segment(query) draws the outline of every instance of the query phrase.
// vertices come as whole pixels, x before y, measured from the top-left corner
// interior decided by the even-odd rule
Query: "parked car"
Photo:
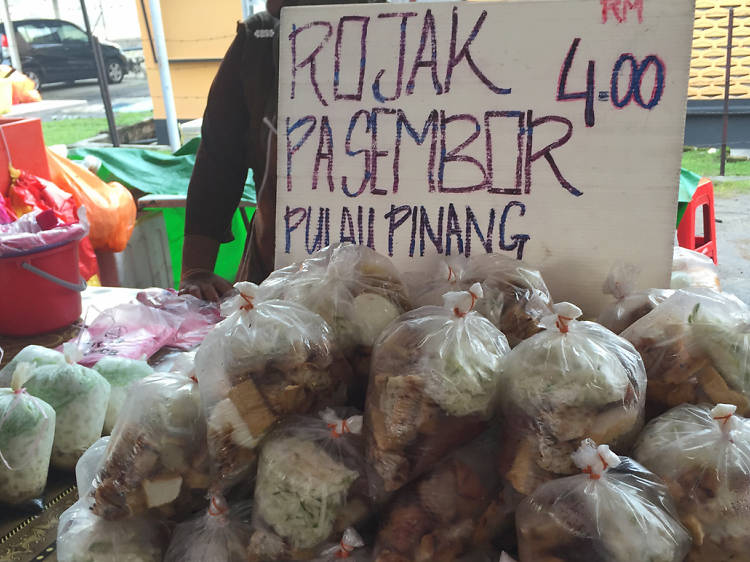
[[[87,35],[82,29],[70,22],[54,19],[28,19],[14,22],[15,35],[23,72],[36,83],[37,88],[43,84],[58,82],[73,83],[75,80],[97,78],[96,66]],[[111,84],[121,82],[129,67],[128,60],[120,47],[113,43],[100,40],[108,80]],[[4,24],[0,24],[0,31],[3,50],[3,59],[9,59]]]

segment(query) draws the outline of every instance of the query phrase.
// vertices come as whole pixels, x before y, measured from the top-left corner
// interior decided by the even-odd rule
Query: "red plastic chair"
[[[677,230],[678,243],[682,247],[699,252],[709,257],[716,263],[718,262],[714,205],[714,192],[712,182],[706,178],[702,178],[691,200],[688,204]],[[702,208],[703,218],[703,237],[696,236],[696,212]]]

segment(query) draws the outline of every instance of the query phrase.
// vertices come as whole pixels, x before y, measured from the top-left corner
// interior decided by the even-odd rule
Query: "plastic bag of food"
[[[103,428],[103,433],[109,435],[112,431],[121,411],[130,389],[135,382],[155,372],[145,361],[118,357],[104,357],[92,367],[110,383],[111,391]]]
[[[489,549],[493,541],[513,528],[513,503],[512,490],[502,485],[497,469],[498,457],[501,443],[495,430],[492,428],[467,445],[454,452],[430,472],[398,492],[382,516],[375,544],[375,562],[450,562],[466,555],[472,549]]]
[[[363,417],[351,411],[326,409],[316,417],[301,416],[292,418],[271,433],[264,442],[260,451],[253,514],[254,530],[248,552],[250,560],[312,559],[325,543],[340,537],[347,527],[357,524],[370,513],[363,439],[361,435]]]
[[[273,300],[261,301],[256,298],[258,287],[251,283],[241,282],[234,285],[239,292],[223,303],[222,310],[227,316],[205,339],[196,354],[195,366],[208,422],[208,439],[213,462],[214,483],[218,491],[247,480],[253,471],[257,445],[273,424],[291,414],[313,412],[328,405],[342,404],[346,395],[346,385],[350,378],[349,366],[336,350],[331,330],[320,316],[293,302]]]
[[[247,562],[246,548],[250,538],[249,505],[236,506],[231,509],[223,497],[212,495],[208,509],[197,517],[177,525],[163,562]]]
[[[91,447],[89,447],[79,459],[75,467],[76,481],[79,497],[82,498],[88,495],[94,485],[95,478],[104,459],[110,440],[110,436],[100,437]]]
[[[26,381],[31,374],[32,366],[26,362],[17,365],[11,383],[11,388],[0,388],[0,503],[16,505],[39,497],[45,489],[53,444],[55,427],[55,411],[49,404],[29,394],[24,387]]]
[[[333,330],[337,344],[351,364],[356,376],[356,387],[351,390],[351,403],[361,406],[364,399],[369,372],[371,351],[376,339],[389,323],[410,308],[405,284],[390,260],[365,246],[344,244],[325,248],[304,261],[273,272],[260,286],[260,293],[264,299],[282,299],[298,303],[321,315]]]
[[[48,403],[56,412],[55,434],[51,461],[53,466],[65,470],[72,470],[82,453],[101,436],[102,429],[109,399],[110,384],[97,372],[77,364],[76,360],[80,358],[80,351],[72,344],[66,344],[64,354],[36,346],[30,346],[21,351],[17,357],[6,366],[0,374],[0,385],[5,385],[8,377],[12,377],[18,364],[27,360],[35,366],[25,384],[28,393]]]
[[[487,318],[505,334],[511,347],[543,329],[541,318],[550,314],[551,299],[549,291],[539,271],[517,260],[498,254],[478,254],[468,259],[459,257],[448,258],[438,263],[435,275],[410,275],[410,292],[414,306],[441,305],[443,293],[450,291],[469,290],[474,283],[481,283],[485,297],[477,303],[476,310]]]
[[[596,323],[576,320],[581,314],[581,309],[569,303],[559,303],[554,306],[556,315],[544,319],[546,330],[520,343],[507,357],[502,374],[502,409],[505,417],[503,458],[501,468],[505,476],[518,492],[528,495],[540,484],[548,480],[577,472],[571,456],[584,438],[610,441],[626,451],[631,446],[643,425],[646,394],[646,375],[642,361],[632,344]]]
[[[686,560],[693,562],[721,562],[745,559],[750,551],[750,421],[735,415],[736,405],[720,404],[713,408],[707,405],[691,405],[685,404],[672,409],[650,422],[641,435],[635,449],[635,459],[664,479],[675,502],[682,521],[693,536],[693,546]]]
[[[132,386],[110,440],[105,459],[97,474],[91,494],[93,500],[92,511],[102,518],[114,521],[148,513],[175,519],[183,518],[204,504],[204,497],[209,483],[205,420],[202,413],[198,386],[193,380],[178,374],[155,373],[138,381]]]
[[[614,267],[604,282],[603,293],[612,295],[616,300],[602,310],[598,318],[598,322],[618,335],[636,321],[644,316],[675,292],[671,289],[656,289],[638,290],[636,283],[639,271],[635,266],[623,264]]]
[[[649,419],[675,406],[685,403],[729,403],[737,405],[740,415],[750,415],[750,308],[734,296],[707,289],[696,288],[678,291],[654,310],[624,331],[622,336],[632,342],[643,358],[648,376],[647,415]]]
[[[56,553],[58,562],[161,562],[168,541],[169,531],[165,523],[153,518],[143,517],[120,521],[108,521],[99,517],[92,512],[89,503],[86,499],[81,499],[63,513],[60,517],[57,534]]]
[[[521,503],[516,514],[516,524],[521,562],[623,562],[638,561],[661,562],[681,562],[690,548],[690,535],[680,522],[675,507],[662,480],[658,477],[627,457],[618,457],[605,445],[598,446],[588,438],[572,456],[582,473],[543,484]]]
[[[379,500],[433,467],[436,462],[457,447],[470,441],[487,428],[487,421],[491,417],[500,380],[500,367],[509,348],[505,336],[488,320],[473,309],[482,298],[482,287],[476,283],[468,292],[452,292],[444,295],[444,307],[424,307],[404,314],[384,331],[373,352],[372,369],[367,398],[366,419],[367,460],[374,470],[371,479],[373,496]]]
[[[0,387],[10,387],[13,375],[17,366],[22,363],[29,363],[34,368],[49,365],[56,366],[61,366],[66,364],[65,356],[59,352],[49,348],[37,345],[30,345],[25,347],[6,365],[0,371]]]
[[[717,269],[711,258],[698,252],[677,246],[674,247],[671,281],[670,285],[672,289],[683,289],[693,287],[701,287],[713,289],[719,291],[721,287]]]

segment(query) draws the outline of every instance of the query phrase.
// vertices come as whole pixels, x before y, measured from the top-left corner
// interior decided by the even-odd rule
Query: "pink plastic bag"
[[[170,342],[169,346],[186,351],[192,350],[200,344],[208,333],[221,319],[220,311],[218,304],[205,301],[189,295],[180,295],[173,289],[161,289],[155,288],[139,292],[136,299],[146,306],[178,316],[182,320],[174,340]]]
[[[179,316],[138,303],[128,303],[104,311],[80,334],[79,345],[84,355],[79,363],[85,366],[92,366],[104,357],[111,356],[134,359],[149,358],[160,349],[175,340],[182,322]]]
[[[48,247],[61,245],[73,240],[79,240],[86,235],[88,226],[84,214],[80,215],[82,222],[68,225],[59,222],[51,211],[33,211],[8,224],[0,224],[0,257],[6,257],[24,254],[37,250],[42,250]]]

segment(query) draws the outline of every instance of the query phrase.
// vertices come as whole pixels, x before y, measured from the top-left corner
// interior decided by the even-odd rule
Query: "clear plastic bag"
[[[0,388],[0,504],[18,505],[41,496],[46,484],[54,437],[55,425],[55,411],[49,404],[29,394],[24,387],[26,380],[30,376],[32,368],[30,363],[17,364],[11,383],[11,388]]]
[[[671,281],[670,285],[672,289],[682,289],[694,287],[701,287],[713,289],[719,291],[721,287],[717,268],[712,259],[698,252],[677,246],[674,247]]]
[[[108,436],[112,431],[121,411],[131,386],[137,381],[155,372],[145,361],[118,357],[104,357],[92,367],[110,383],[111,391],[103,428],[103,433]]]
[[[613,268],[605,281],[603,288],[604,294],[610,294],[616,300],[602,310],[597,321],[605,327],[618,335],[636,321],[644,316],[675,292],[671,289],[656,289],[638,290],[636,283],[639,272],[637,268],[631,265],[621,264]]]
[[[84,451],[101,436],[110,393],[110,384],[97,372],[77,364],[76,360],[80,358],[80,352],[71,344],[66,344],[64,354],[36,346],[26,348],[19,354],[22,362],[26,358],[35,366],[25,384],[27,392],[49,404],[55,411],[55,432],[51,463],[54,467],[65,470],[73,470],[77,461]],[[16,357],[3,371],[0,377],[0,384],[4,384],[5,377],[14,374],[20,358]]]
[[[465,556],[472,549],[490,550],[491,543],[512,529],[514,501],[512,490],[502,484],[497,469],[498,458],[501,442],[494,428],[486,432],[469,444],[454,452],[430,472],[398,492],[383,514],[375,545],[375,562],[451,562]]]
[[[53,365],[61,366],[66,364],[65,356],[61,352],[45,347],[37,345],[30,345],[25,347],[4,367],[0,371],[0,387],[10,387],[13,375],[17,366],[22,363],[30,363],[34,369],[45,365]]]
[[[596,323],[576,320],[581,314],[581,310],[567,302],[554,305],[556,315],[545,318],[546,330],[522,342],[507,356],[502,375],[502,407],[505,418],[503,458],[501,468],[505,476],[519,493],[529,494],[540,484],[548,480],[577,472],[571,456],[583,439],[589,437],[601,441],[609,441],[625,451],[631,446],[643,425],[646,394],[646,375],[642,361],[632,344]]]
[[[625,330],[622,336],[631,341],[642,356],[648,374],[647,417],[651,418],[675,406],[685,403],[730,403],[736,405],[741,416],[750,414],[750,308],[734,296],[707,289],[679,290],[653,311]]]
[[[180,524],[175,529],[163,562],[247,562],[246,549],[250,538],[249,503],[230,508],[222,496],[212,495],[208,509],[197,517]]]
[[[481,283],[485,297],[477,303],[476,310],[487,318],[505,334],[511,347],[515,347],[519,342],[542,330],[541,319],[550,314],[551,299],[549,291],[539,271],[517,260],[498,254],[479,254],[468,258],[450,258],[438,263],[437,270],[433,275],[410,276],[412,299],[416,306],[441,305],[443,293],[450,291],[468,290],[474,283]]]
[[[123,407],[123,413],[114,428],[104,460],[98,472],[90,495],[93,499],[92,511],[102,518],[114,521],[148,513],[180,520],[205,504],[205,495],[209,482],[205,419],[202,414],[201,403],[197,384],[189,378],[175,374],[155,373],[144,378],[134,384]]]
[[[367,398],[366,419],[367,458],[374,471],[371,476],[372,494],[379,501],[429,469],[439,460],[454,449],[469,442],[487,428],[487,420],[491,417],[500,380],[500,370],[504,357],[509,350],[506,338],[492,323],[473,309],[475,304],[481,301],[482,288],[476,283],[469,292],[446,293],[444,307],[424,307],[407,313],[391,324],[381,336],[373,351],[372,370]]]
[[[345,529],[358,523],[370,514],[363,440],[361,434],[363,421],[362,416],[352,411],[326,409],[317,416],[291,418],[267,437],[261,448],[256,482],[253,518],[254,530],[249,549],[249,560],[280,560],[313,558],[327,542],[340,538]]]
[[[87,496],[94,486],[96,476],[105,457],[108,446],[109,446],[110,436],[106,436],[98,439],[92,446],[87,449],[79,459],[75,468],[76,481],[79,497],[83,498]]]
[[[260,440],[276,422],[291,414],[313,412],[322,407],[344,403],[346,395],[346,386],[351,377],[349,365],[337,351],[331,330],[320,316],[293,302],[274,300],[258,302],[256,284],[242,282],[235,284],[238,292],[222,305],[222,311],[228,315],[206,338],[196,354],[195,366],[208,422],[208,439],[213,462],[213,477],[216,490],[221,491],[240,482],[249,482],[257,456],[255,450]]]
[[[169,533],[167,526],[158,520],[146,517],[135,518],[122,521],[108,521],[97,516],[92,512],[87,499],[81,499],[60,515],[57,534],[56,553],[58,562],[161,562],[168,541]]]
[[[350,527],[345,530],[338,542],[322,547],[321,551],[313,560],[313,562],[335,562],[340,559],[347,559],[353,562],[372,562],[372,553],[367,549],[364,541],[360,535],[354,528]]]
[[[676,510],[664,484],[658,477],[627,457],[618,457],[605,445],[596,446],[592,440],[585,440],[574,456],[576,463],[583,473],[547,482],[538,488],[521,503],[516,514],[516,525],[519,544],[520,562],[606,562],[681,562],[690,548],[690,535],[680,522]]]
[[[672,409],[650,422],[641,435],[635,449],[635,459],[664,479],[675,502],[682,521],[693,536],[693,547],[686,560],[693,562],[725,562],[746,559],[750,550],[750,421],[735,415],[736,406],[721,404],[713,408],[707,405],[690,405],[686,404]]]
[[[390,322],[410,308],[406,286],[390,260],[366,246],[344,244],[325,248],[304,261],[273,272],[260,286],[260,293],[263,299],[281,299],[299,303],[323,317],[332,329],[338,346],[352,365],[358,384],[350,390],[353,404],[361,406],[367,385],[372,347],[380,334]]]

